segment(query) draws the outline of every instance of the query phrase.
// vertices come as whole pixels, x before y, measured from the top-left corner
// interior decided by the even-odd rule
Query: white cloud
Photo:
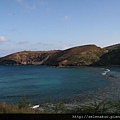
[[[27,41],[19,41],[17,44],[21,45],[30,43]]]
[[[70,19],[69,16],[67,16],[67,15],[62,18],[65,20],[69,20]]]
[[[0,42],[5,42],[9,40],[3,36],[0,36]]]
[[[54,44],[44,43],[39,43],[41,42],[37,43],[37,45],[47,46],[52,45]]]

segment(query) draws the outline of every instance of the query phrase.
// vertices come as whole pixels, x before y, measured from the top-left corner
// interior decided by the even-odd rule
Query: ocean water
[[[38,103],[43,103],[51,101],[72,101],[76,99],[76,96],[87,94],[93,94],[97,92],[99,90],[103,90],[107,87],[111,85],[110,79],[111,80],[120,80],[120,67],[92,67],[62,68],[52,68],[45,66],[37,66],[27,65],[25,66],[0,66],[0,101],[2,102],[13,103],[17,103],[17,102],[20,98],[25,97],[31,101],[31,102]]]

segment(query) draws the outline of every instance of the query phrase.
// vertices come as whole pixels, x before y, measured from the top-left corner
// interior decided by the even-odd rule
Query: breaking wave
[[[109,71],[110,73],[110,69],[106,69],[102,74],[102,75],[106,75]]]

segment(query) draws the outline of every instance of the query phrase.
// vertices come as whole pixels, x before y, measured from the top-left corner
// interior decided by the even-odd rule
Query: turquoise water
[[[93,94],[99,89],[103,89],[107,86],[109,85],[109,77],[104,76],[100,74],[106,70],[104,69],[108,69],[108,67],[107,68],[95,67],[88,67],[68,68],[51,68],[44,66],[36,66],[28,65],[26,66],[0,66],[0,101],[10,103],[14,103],[18,101],[21,98],[25,96],[33,102],[40,103],[40,102],[57,101],[65,101],[70,100],[68,101],[75,99],[75,96],[81,94]],[[111,71],[106,74],[110,74],[110,72],[115,75],[120,72],[120,71],[119,67],[111,67],[109,68]]]

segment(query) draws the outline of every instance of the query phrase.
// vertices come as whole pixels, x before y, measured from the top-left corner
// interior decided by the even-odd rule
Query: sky
[[[103,47],[111,45],[120,43],[120,0],[0,0],[0,57],[16,52],[26,50],[36,51],[59,50],[63,50],[72,47],[84,45],[89,44],[94,44],[100,47]]]

